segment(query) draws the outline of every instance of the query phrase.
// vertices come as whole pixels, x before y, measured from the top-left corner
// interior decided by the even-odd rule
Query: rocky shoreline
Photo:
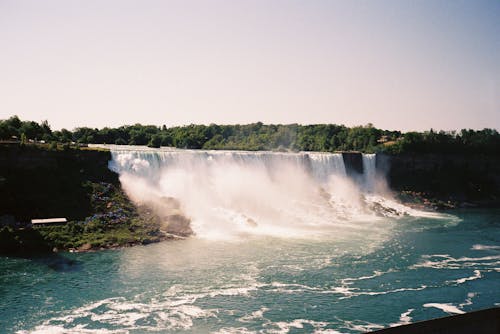
[[[93,247],[91,244],[87,243],[77,248],[72,248],[59,250],[58,248],[52,250],[52,252],[57,253],[61,251],[65,252],[66,251],[72,253],[84,253],[100,251],[107,250],[117,250],[131,247],[148,245],[166,241],[184,240],[186,237],[176,235],[167,233],[164,234],[155,238],[150,239],[146,239],[142,241],[131,242],[124,244],[117,244],[105,245],[97,247]]]
[[[396,194],[396,198],[403,204],[416,209],[425,210],[442,211],[455,209],[478,208],[500,208],[500,199],[493,198],[477,200],[462,200],[462,201],[451,198],[439,198],[427,193],[415,191],[401,191]]]

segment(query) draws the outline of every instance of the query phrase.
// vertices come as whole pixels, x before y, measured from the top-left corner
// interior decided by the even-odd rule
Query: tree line
[[[87,127],[78,127],[71,131],[66,129],[52,131],[48,122],[22,121],[16,115],[4,120],[0,120],[0,140],[42,141],[48,143],[114,144],[123,145],[147,145],[151,147],[167,146],[180,148],[199,149],[269,150],[316,151],[331,152],[338,151],[385,152],[393,154],[406,153],[471,153],[500,154],[500,135],[497,130],[488,128],[481,130],[463,129],[459,131],[440,131],[410,132],[392,131],[379,129],[370,124],[363,126],[347,127],[343,125],[327,124],[302,125],[294,124],[264,124],[260,122],[242,125],[193,125],[170,127],[138,124],[111,128],[105,127],[100,129]]]

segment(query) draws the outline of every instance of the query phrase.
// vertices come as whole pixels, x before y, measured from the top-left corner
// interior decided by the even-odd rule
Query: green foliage
[[[32,121],[21,121],[18,116],[13,116],[8,119],[4,120],[0,120],[0,139],[6,140],[11,139],[14,137],[20,138],[23,133],[27,139],[39,140],[46,139],[51,139],[52,133],[47,121],[43,121],[40,125],[36,122]]]
[[[49,252],[55,247],[61,250],[80,247],[84,245],[89,245],[93,248],[104,248],[141,243],[148,241],[160,240],[163,235],[159,230],[159,225],[145,220],[139,215],[136,208],[119,187],[110,183],[86,181],[82,186],[91,201],[91,215],[82,220],[75,220],[63,225],[49,226],[43,226],[32,228],[15,228],[10,226],[0,227],[0,254],[31,252]]]
[[[460,153],[464,154],[472,153],[476,153],[492,155],[500,155],[500,135],[495,129],[471,130],[462,130],[458,133],[441,131],[437,132],[431,129],[430,131],[420,132],[408,132],[397,142],[393,145],[381,148],[381,150],[392,154],[405,153]]]
[[[118,138],[115,140],[115,144],[118,145],[126,145],[127,143],[128,142],[124,139],[122,138]]]
[[[47,122],[38,123],[29,121],[21,121],[16,115],[8,119],[0,121],[0,139],[10,139],[13,135],[18,137],[24,132],[28,139],[54,140],[61,143],[75,142],[84,143],[107,143],[139,145],[147,145],[151,147],[170,146],[179,148],[198,149],[273,150],[312,151],[324,151],[329,152],[340,151],[383,152],[391,154],[432,152],[439,153],[451,152],[497,154],[500,150],[500,136],[497,130],[491,129],[476,130],[464,129],[458,132],[431,131],[400,133],[402,132],[377,129],[371,124],[349,128],[343,125],[327,124],[301,125],[294,124],[280,125],[266,125],[261,122],[243,125],[193,125],[170,127],[137,124],[115,128],[106,127],[101,129],[84,127],[77,128],[72,132],[65,129],[52,132]]]
[[[161,145],[162,141],[162,137],[160,135],[156,134],[152,136],[148,144],[149,147],[159,148]]]

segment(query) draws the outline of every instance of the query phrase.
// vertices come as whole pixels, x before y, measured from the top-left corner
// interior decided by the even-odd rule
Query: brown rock
[[[90,243],[86,243],[84,244],[77,249],[80,251],[87,251],[91,249],[92,249],[92,245]]]
[[[173,214],[166,217],[166,232],[183,236],[187,236],[192,234],[193,232],[190,226],[190,219],[180,214]]]

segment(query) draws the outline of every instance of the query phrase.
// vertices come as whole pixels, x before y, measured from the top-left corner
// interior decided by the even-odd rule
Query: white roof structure
[[[50,218],[46,219],[32,219],[31,222],[34,225],[39,224],[43,224],[62,223],[67,223],[67,219],[65,218]]]

